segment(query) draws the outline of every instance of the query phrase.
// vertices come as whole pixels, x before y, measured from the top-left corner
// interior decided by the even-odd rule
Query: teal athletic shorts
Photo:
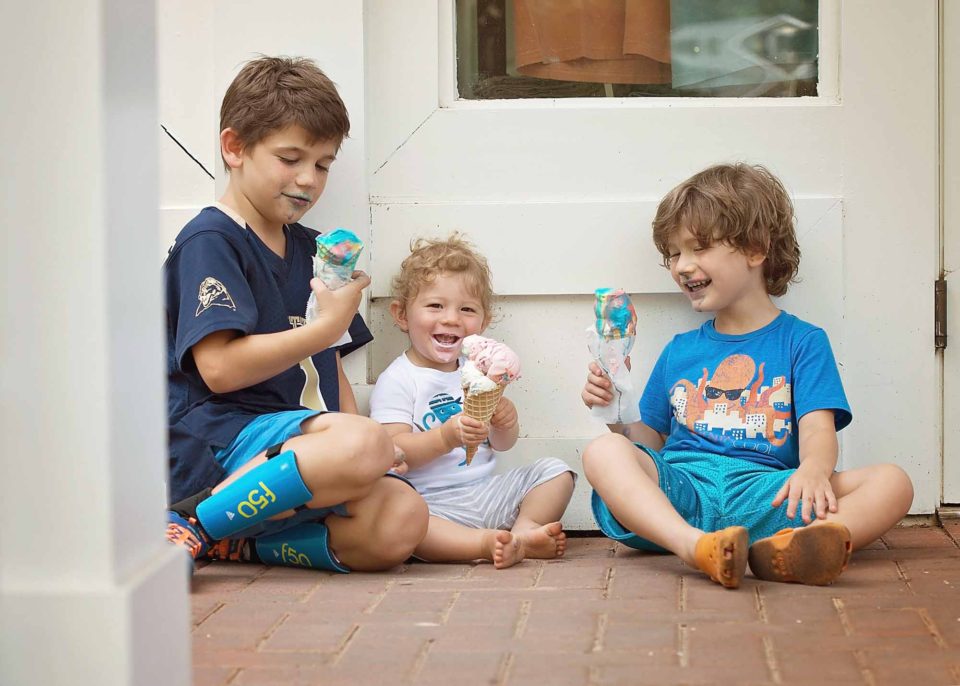
[[[249,422],[226,448],[219,451],[215,456],[228,475],[236,471],[254,457],[270,447],[302,434],[301,426],[304,421],[323,412],[305,409],[279,412],[261,415]]]
[[[261,415],[248,423],[227,447],[219,451],[215,456],[228,474],[232,474],[250,460],[270,447],[282,443],[291,438],[302,434],[301,426],[303,422],[323,412],[305,409],[287,411]],[[280,533],[304,522],[320,522],[330,515],[348,516],[346,505],[342,503],[328,508],[309,509],[305,508],[286,518],[278,520],[267,520],[251,526],[231,536],[231,538],[253,538]]]
[[[325,412],[305,409],[287,411],[262,415],[249,422],[227,447],[218,452],[215,456],[229,475],[246,464],[249,460],[273,446],[302,434],[301,425],[305,420]],[[230,538],[252,538],[279,533],[304,522],[318,522],[333,514],[344,517],[349,516],[345,502],[330,507],[313,509],[307,508],[299,510],[292,516],[279,520],[267,520],[251,526],[235,534]],[[407,479],[397,474],[389,473],[384,476],[394,477],[410,485]]]
[[[710,533],[736,524],[748,528],[751,543],[758,539],[770,536],[785,528],[804,526],[798,504],[795,519],[789,519],[786,514],[788,504],[786,500],[776,509],[770,504],[784,483],[796,470],[775,468],[741,459],[701,452],[670,452],[662,454],[639,445],[653,460],[659,475],[659,486],[682,517],[693,527]],[[665,551],[661,547],[627,530],[612,514],[598,494],[594,490],[591,501],[594,518],[605,535],[628,546],[642,550]]]

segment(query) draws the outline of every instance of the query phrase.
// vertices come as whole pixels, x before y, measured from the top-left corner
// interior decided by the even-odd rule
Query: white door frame
[[[957,120],[960,116],[960,7],[954,2],[940,2],[941,28],[940,32],[941,60],[940,86],[941,90],[941,176],[940,180],[941,216],[940,231],[942,267],[947,287],[947,311],[953,310],[955,320],[960,308],[960,279],[955,273],[960,267],[960,124]],[[953,506],[960,504],[960,383],[957,378],[960,373],[960,331],[954,324],[954,336],[950,337],[948,327],[948,342],[942,356],[943,370],[943,481],[942,502]]]

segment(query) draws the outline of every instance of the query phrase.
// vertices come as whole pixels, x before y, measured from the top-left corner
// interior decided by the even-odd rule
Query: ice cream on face
[[[595,304],[596,326],[597,333],[603,338],[608,340],[624,338],[636,335],[637,315],[634,307],[628,295],[621,289],[600,288],[595,290]]]
[[[468,364],[472,363],[479,374],[496,384],[505,384],[513,381],[520,376],[520,365],[518,355],[506,345],[495,340],[477,335],[466,336],[463,341],[462,354],[467,360],[464,366],[464,372],[472,375],[473,371],[467,372]]]

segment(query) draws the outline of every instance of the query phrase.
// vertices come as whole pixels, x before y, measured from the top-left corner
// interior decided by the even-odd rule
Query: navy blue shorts
[[[682,517],[693,527],[709,532],[736,525],[748,528],[751,542],[769,536],[784,528],[804,526],[798,505],[795,519],[789,519],[786,514],[788,504],[786,500],[776,509],[770,504],[784,483],[797,470],[793,469],[779,469],[737,458],[732,458],[710,453],[688,452],[660,453],[637,445],[653,459],[659,475],[659,486]],[[631,547],[643,550],[664,551],[661,547],[629,531],[618,521],[594,490],[591,503],[595,519],[605,535]]]

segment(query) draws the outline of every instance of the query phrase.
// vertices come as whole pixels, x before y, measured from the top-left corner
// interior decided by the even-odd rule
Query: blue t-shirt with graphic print
[[[663,451],[697,451],[744,459],[778,468],[795,468],[799,465],[798,420],[810,411],[832,409],[837,432],[853,420],[826,332],[783,311],[770,324],[747,334],[724,334],[717,331],[712,320],[695,330],[675,336],[663,351],[652,372],[640,402],[641,419],[646,425],[667,436]]]
[[[339,385],[336,352],[343,356],[372,340],[372,336],[358,313],[348,328],[352,341],[320,352],[261,383],[227,393],[215,393],[206,386],[192,358],[191,347],[215,331],[232,330],[242,335],[275,333],[304,325],[315,251],[316,231],[295,223],[285,226],[285,257],[273,253],[251,229],[242,226],[216,207],[206,207],[180,231],[164,265],[166,301],[168,374],[168,417],[171,502],[176,501],[220,482],[226,474],[213,455],[230,443],[249,422],[259,415],[304,408],[339,410]]]

